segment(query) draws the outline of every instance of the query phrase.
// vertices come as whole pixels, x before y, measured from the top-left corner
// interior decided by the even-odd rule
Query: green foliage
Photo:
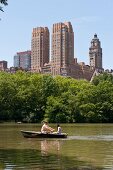
[[[55,77],[48,75],[36,74],[19,71],[15,74],[11,74],[3,72],[0,72],[0,121],[10,121],[15,120],[13,121],[34,122],[40,122],[44,119],[46,119],[50,122],[57,123],[73,123],[78,122],[76,123],[83,122],[94,123],[98,122],[102,123],[102,122],[106,123],[110,122],[111,124],[113,121],[113,83],[112,76],[106,74],[102,76],[97,77],[98,81],[91,83],[84,80],[76,80],[72,78],[67,78],[59,76]]]
[[[92,82],[94,85],[98,85],[100,82],[107,81],[111,82],[113,85],[113,75],[112,74],[104,73],[102,74],[101,74],[97,76],[95,76]]]
[[[64,103],[63,99],[59,97],[55,97],[51,96],[48,98],[46,112],[45,117],[48,118],[49,121],[53,123],[57,123],[64,122],[62,123],[68,122],[68,118],[67,107]]]
[[[0,0],[0,4],[2,4],[6,6],[7,5],[8,5],[7,1],[9,0]],[[0,5],[0,10],[3,11],[3,9]]]

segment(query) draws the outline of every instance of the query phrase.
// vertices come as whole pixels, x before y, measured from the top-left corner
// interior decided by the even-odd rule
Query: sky
[[[77,57],[78,62],[85,62],[85,64],[89,65],[89,51],[90,43],[95,33],[97,34],[99,39],[101,42],[101,46],[103,50],[103,69],[113,69],[113,0],[42,0],[8,0],[8,6],[3,7],[4,13],[0,12],[0,19],[1,17],[0,24],[0,61],[4,60],[8,61],[8,67],[13,66],[13,61],[14,55],[18,52],[29,50],[31,49],[31,40],[32,30],[34,27],[38,27],[42,26],[43,27],[47,26],[50,31],[50,37],[51,39],[52,25],[55,23],[70,21],[72,24],[74,32],[74,55],[76,59]]]

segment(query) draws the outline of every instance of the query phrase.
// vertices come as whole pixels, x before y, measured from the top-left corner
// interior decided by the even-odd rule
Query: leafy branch
[[[7,5],[8,5],[7,1],[9,0],[0,0],[0,4],[2,4],[6,6]],[[0,6],[0,11],[4,12],[2,6]]]

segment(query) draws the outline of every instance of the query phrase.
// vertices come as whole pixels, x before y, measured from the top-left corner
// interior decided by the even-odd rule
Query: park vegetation
[[[0,12],[1,10],[3,13],[3,7],[1,5],[6,5],[4,6],[8,5],[7,1],[9,0],[0,0]]]
[[[95,77],[92,83],[85,80],[77,80],[69,77],[69,78],[59,76],[53,77],[50,75],[45,75],[34,73],[30,73],[19,71],[14,74],[4,72],[0,72],[0,122],[8,121],[12,121],[19,122],[17,121],[26,122],[40,122],[45,119],[52,123],[60,123],[58,122],[65,123],[113,123],[113,76],[106,73],[102,75]]]

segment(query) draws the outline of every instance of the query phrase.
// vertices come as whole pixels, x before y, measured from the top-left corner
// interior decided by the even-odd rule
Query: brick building
[[[31,48],[32,46],[31,55],[31,71],[34,72],[39,72],[43,74],[50,74],[54,76],[59,75],[68,77],[72,77],[78,79],[85,79],[90,80],[94,72],[94,68],[89,66],[82,62],[80,63],[78,63],[76,58],[74,58],[74,34],[72,26],[70,22],[66,22],[62,23],[57,23],[53,24],[52,32],[51,51],[51,61],[49,61],[49,31],[47,27],[45,28],[42,27],[34,28],[32,34],[32,39]],[[99,39],[97,38],[95,37],[95,39]]]
[[[43,68],[44,64],[49,62],[49,31],[47,27],[36,27],[38,28],[33,28],[32,36],[31,49],[31,71],[34,72],[40,72],[42,66]]]
[[[3,61],[5,60],[1,61],[0,62],[0,71],[5,71],[7,68],[7,61]]]

